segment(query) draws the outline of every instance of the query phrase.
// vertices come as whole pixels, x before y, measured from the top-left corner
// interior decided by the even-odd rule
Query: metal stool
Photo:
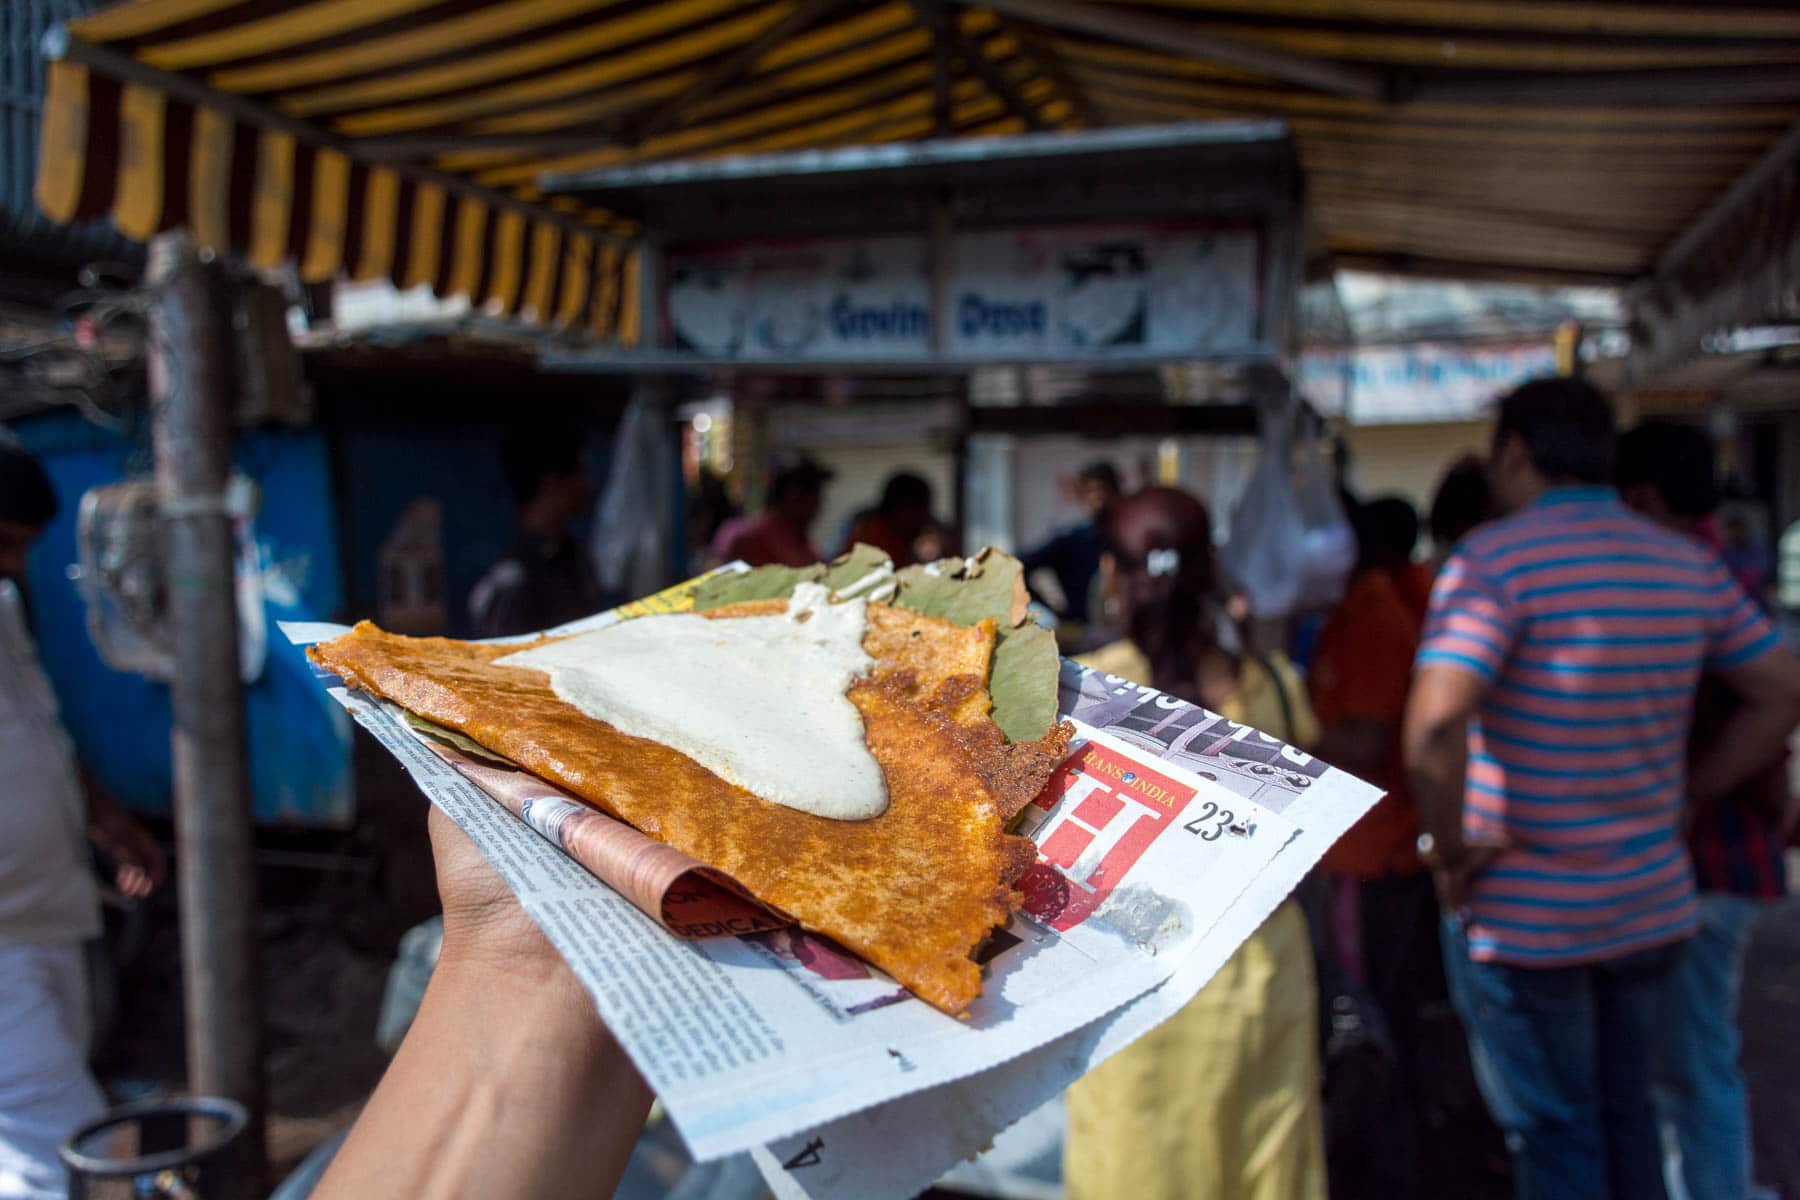
[[[69,1171],[69,1200],[87,1200],[119,1192],[98,1186],[110,1181],[129,1182],[132,1197],[198,1200],[239,1195],[247,1178],[246,1155],[252,1149],[241,1138],[249,1122],[249,1111],[237,1101],[212,1097],[174,1097],[135,1102],[119,1107],[77,1129],[58,1151]],[[130,1157],[114,1157],[103,1150],[88,1153],[83,1147],[130,1129],[136,1130],[136,1153]]]

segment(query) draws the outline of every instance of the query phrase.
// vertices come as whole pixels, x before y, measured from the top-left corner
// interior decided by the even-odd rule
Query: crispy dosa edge
[[[1008,745],[990,719],[982,676],[992,651],[992,623],[972,629],[873,604],[865,646],[879,665],[849,693],[864,718],[867,741],[889,784],[890,810],[868,821],[840,822],[771,804],[720,779],[680,753],[597,722],[556,698],[543,672],[494,666],[492,661],[521,648],[390,635],[365,622],[343,638],[309,649],[312,659],[352,684],[462,733],[619,818],[731,875],[755,894],[880,966],[926,1001],[949,1013],[961,1012],[980,992],[980,971],[968,955],[1021,901],[1010,885],[1036,858],[1030,841],[1003,833],[1004,822],[1033,798],[1066,751],[1071,729],[1064,723],[1038,742]],[[722,619],[784,610],[776,600],[721,613]]]

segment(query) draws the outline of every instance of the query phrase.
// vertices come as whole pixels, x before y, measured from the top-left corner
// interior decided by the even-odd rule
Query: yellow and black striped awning
[[[144,241],[163,231],[185,226],[200,245],[267,269],[293,262],[306,282],[389,279],[400,288],[427,285],[441,296],[463,296],[492,312],[626,342],[635,341],[637,259],[628,241],[599,218],[540,207],[437,174],[366,161],[345,147],[238,120],[227,113],[139,84],[118,82],[77,63],[62,61],[50,65],[36,197],[45,214],[64,222],[107,216],[131,238]]]
[[[1081,124],[1073,106],[989,11],[975,10],[945,18],[983,64],[934,93],[933,34],[920,10],[900,0],[136,0],[73,22],[51,46],[36,201],[47,216],[66,222],[105,216],[134,240],[184,225],[201,244],[268,268],[292,262],[306,281],[389,278],[401,288],[424,284],[497,312],[635,343],[639,260],[632,224],[568,197],[544,198],[535,185],[540,174],[659,159],[919,138],[938,130],[987,135]]]
[[[166,68],[301,45],[422,4],[374,0],[286,5],[189,0],[139,0],[73,23],[48,67],[35,198],[44,214],[63,223],[103,217],[136,241],[184,227],[201,246],[268,269],[292,263],[306,282],[389,279],[402,289],[425,284],[442,297],[464,296],[484,311],[631,346],[638,340],[640,260],[630,225],[562,198],[543,203],[529,188],[494,188],[426,162],[385,161],[338,131],[295,116],[290,107],[214,91],[204,80]],[[192,30],[196,22],[213,28],[164,46],[158,35]]]
[[[1800,10],[1768,0],[1031,0],[295,0],[131,0],[72,23],[50,73],[38,196],[45,213],[63,220],[108,214],[134,238],[186,223],[199,239],[265,265],[293,260],[308,279],[385,276],[626,341],[636,336],[634,228],[576,194],[545,196],[540,182],[650,161],[1206,118],[1285,117],[1301,154],[1320,249],[1340,261],[1434,273],[1549,274],[1611,283],[1644,276],[1690,224],[1800,125]]]

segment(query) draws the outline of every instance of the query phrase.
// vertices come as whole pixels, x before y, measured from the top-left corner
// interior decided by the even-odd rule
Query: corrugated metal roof
[[[292,253],[313,278],[341,269],[487,294],[503,307],[574,318],[573,307],[551,301],[578,265],[572,239],[591,237],[584,269],[621,293],[628,284],[602,261],[599,234],[631,234],[630,225],[572,196],[544,197],[543,178],[665,160],[1052,129],[1273,115],[1288,121],[1307,172],[1318,247],[1344,263],[1429,273],[1622,280],[1650,274],[1669,245],[1800,118],[1800,9],[1767,0],[1690,3],[1579,0],[993,0],[974,6],[903,0],[136,0],[71,24],[72,48],[51,79],[81,123],[57,130],[63,158],[39,194],[59,217],[107,210],[136,237],[179,219],[264,261]],[[444,194],[458,186],[490,189],[458,233]],[[224,99],[163,99],[156,82],[172,77]],[[299,195],[291,213],[274,207],[281,186]],[[457,251],[480,244],[489,235],[475,266]]]

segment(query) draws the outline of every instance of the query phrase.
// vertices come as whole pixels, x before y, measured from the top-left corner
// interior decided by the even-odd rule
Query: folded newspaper
[[[1038,844],[1038,862],[1018,881],[1026,906],[983,947],[983,992],[960,1020],[934,1009],[861,960],[785,921],[693,863],[578,805],[549,785],[457,751],[389,702],[336,685],[331,694],[405,766],[428,797],[470,835],[593,995],[598,1009],[700,1161],[749,1150],[779,1196],[908,1197],[989,1143],[995,1135],[1187,1003],[1348,827],[1379,799],[1380,791],[1266,735],[1158,691],[1063,661],[1057,709],[1077,730],[1069,752],[1018,826]],[[575,633],[692,605],[692,583],[552,632]],[[346,632],[340,625],[287,626],[295,643],[319,642]]]

